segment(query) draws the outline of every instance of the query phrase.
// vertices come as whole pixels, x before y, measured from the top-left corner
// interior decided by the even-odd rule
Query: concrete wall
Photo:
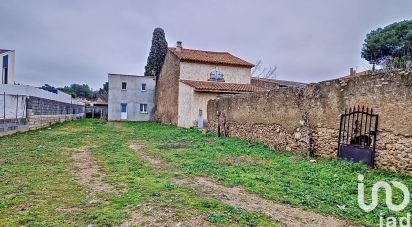
[[[25,103],[23,113],[19,113],[17,117],[16,116],[4,119],[0,117],[0,137],[3,136],[13,134],[19,132],[23,132],[40,128],[47,127],[58,122],[63,122],[69,120],[79,119],[84,117],[84,105],[76,105],[68,103],[58,102],[58,101],[34,97],[19,96],[21,101]]]
[[[5,95],[0,93],[0,119],[7,119],[24,118],[26,114],[26,102],[27,96],[21,95]]]
[[[189,80],[199,80],[206,81],[210,78],[210,74],[212,70],[217,69],[224,74],[224,78],[225,82],[234,83],[250,84],[251,80],[251,69],[246,67],[224,66],[208,64],[204,64],[187,62],[181,62],[180,69],[180,79]]]
[[[108,120],[121,120],[121,104],[123,103],[127,104],[127,120],[134,121],[146,121],[153,120],[155,103],[155,86],[156,82],[154,77],[142,76],[129,75],[109,74],[108,78],[109,84],[108,107]],[[140,113],[140,104],[147,104],[147,113]],[[122,90],[122,82],[127,82],[127,90]],[[141,88],[142,83],[146,83],[146,91],[142,91]]]
[[[20,95],[36,97],[41,98],[58,101],[59,102],[67,103],[79,105],[85,105],[82,102],[72,99],[71,95],[58,91],[58,94],[54,93],[43,90],[32,86],[26,85],[9,85],[0,84],[0,94],[4,94],[5,93],[8,95]]]
[[[7,119],[24,118],[26,113],[26,100],[28,97],[33,98],[33,103],[35,103],[35,100],[43,100],[43,105],[37,105],[36,111],[40,110],[40,106],[45,111],[56,111],[60,114],[72,105],[77,106],[84,106],[84,103],[74,100],[72,100],[71,96],[63,92],[58,92],[57,94],[40,89],[32,86],[22,85],[0,84],[0,119]]]
[[[8,84],[12,84],[12,86],[15,82],[15,51],[11,50],[11,51],[0,54],[0,70],[2,70],[3,68],[3,56],[9,55],[8,56]],[[0,72],[0,74],[2,78],[0,78],[0,84],[2,84],[2,82],[4,79],[4,77],[1,71]]]
[[[163,63],[162,69],[157,82],[156,97],[156,120],[168,124],[172,124],[177,125],[178,121],[179,94],[179,83],[180,63],[179,59],[173,54],[168,51],[166,55],[164,65]]]
[[[268,92],[244,94],[212,100],[208,104],[208,113],[209,129],[217,132],[217,122],[220,121],[223,134],[253,141],[260,141],[272,147],[287,150],[293,150],[306,152],[311,148],[316,155],[324,157],[336,157],[340,115],[345,109],[357,105],[364,105],[374,109],[374,112],[379,114],[379,123],[375,161],[377,166],[382,168],[399,169],[403,171],[412,172],[412,73],[399,71],[390,73],[372,73],[367,75],[345,79],[339,79],[308,85],[305,89],[291,88],[280,88]],[[222,114],[217,118],[217,112]]]

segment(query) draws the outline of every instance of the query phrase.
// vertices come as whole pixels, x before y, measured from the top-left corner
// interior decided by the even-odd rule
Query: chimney
[[[352,66],[350,69],[350,75],[351,77],[354,76],[354,70]]]
[[[177,41],[176,47],[176,51],[180,52],[180,50],[181,52],[183,48],[182,45],[182,41]]]

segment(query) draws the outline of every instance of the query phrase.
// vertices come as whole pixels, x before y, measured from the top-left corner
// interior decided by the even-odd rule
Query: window
[[[210,76],[209,80],[212,81],[224,81],[224,76],[222,72],[221,74],[221,72],[216,69],[218,68],[214,69],[210,74]]]
[[[122,90],[126,90],[127,88],[127,83],[126,82],[122,82],[122,87],[121,88]]]
[[[126,113],[127,111],[127,104],[123,103],[121,105],[121,111],[122,113]]]
[[[4,56],[3,57],[3,68],[1,69],[2,71],[2,84],[8,84],[8,55]]]
[[[140,104],[140,112],[143,113],[147,113],[147,104]]]
[[[142,83],[141,86],[141,91],[146,91],[146,83]]]

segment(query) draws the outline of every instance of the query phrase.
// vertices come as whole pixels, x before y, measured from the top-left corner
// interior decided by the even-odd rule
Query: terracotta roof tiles
[[[192,62],[205,63],[217,64],[224,65],[230,65],[235,66],[252,68],[254,65],[246,61],[234,56],[227,52],[217,52],[198,50],[181,48],[183,49],[181,51],[177,51],[176,48],[169,48],[169,52],[170,51],[175,55],[182,61]]]
[[[265,91],[266,89],[249,84],[228,83],[224,82],[217,82],[203,81],[185,80],[181,80],[179,81],[183,83],[194,88],[198,91],[205,91],[214,92],[212,91],[221,92],[252,92]]]

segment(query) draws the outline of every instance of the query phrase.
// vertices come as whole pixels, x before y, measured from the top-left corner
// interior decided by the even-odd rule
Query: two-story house
[[[8,50],[0,49],[0,60],[1,78],[1,82],[0,84],[14,84],[14,69],[15,55],[15,51],[13,50]]]
[[[155,86],[156,82],[154,76],[140,76],[132,75],[110,74],[108,76],[109,87],[108,100],[108,120],[115,121],[121,120],[136,121],[146,121],[153,120],[155,95]]]
[[[177,42],[176,48],[169,48],[160,74],[157,82],[156,95],[156,120],[165,123],[173,124],[182,127],[196,127],[206,122],[207,116],[207,104],[209,100],[223,94],[237,94],[241,93],[261,91],[266,89],[251,85],[251,69],[254,65],[231,54],[226,52],[220,52],[197,50],[183,48],[181,42]]]

